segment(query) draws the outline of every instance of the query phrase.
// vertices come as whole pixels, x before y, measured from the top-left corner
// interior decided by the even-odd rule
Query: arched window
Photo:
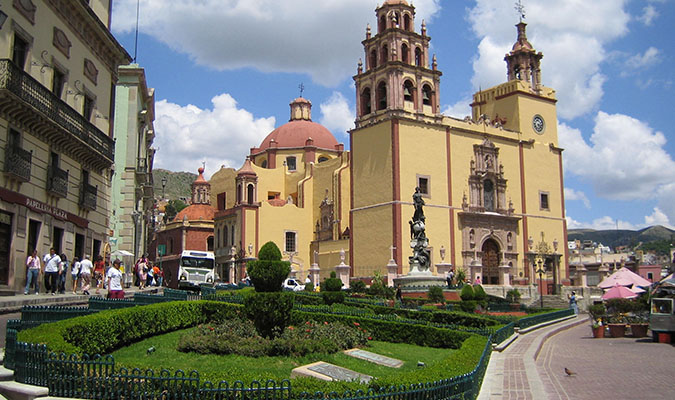
[[[400,25],[400,16],[398,12],[397,11],[394,15],[392,22],[392,27],[394,28],[398,28]]]
[[[247,196],[248,204],[254,204],[254,186],[253,184],[249,184],[247,187]]]
[[[371,113],[371,92],[370,88],[366,88],[362,91],[361,98],[361,115],[366,115]]]
[[[378,33],[379,33],[383,32],[386,28],[386,18],[383,14],[380,18],[378,26]]]
[[[213,251],[214,249],[214,238],[213,236],[209,236],[207,239],[207,251]]]
[[[318,163],[321,163],[329,160],[329,158],[325,156],[322,156],[318,158]]]
[[[422,66],[422,52],[420,48],[416,46],[415,51],[415,65],[418,66]]]
[[[426,105],[432,105],[432,93],[431,88],[429,85],[425,84],[422,88],[422,96],[423,104]]]
[[[375,49],[373,49],[370,54],[370,61],[369,65],[370,69],[375,69],[377,66],[377,53]]]
[[[222,240],[223,242],[222,246],[224,247],[228,247],[229,245],[229,236],[228,227],[226,226],[224,226],[223,236]]]
[[[242,201],[242,197],[243,193],[242,192],[242,188],[241,184],[238,184],[237,187],[237,204],[240,204]]]
[[[407,44],[403,43],[401,47],[401,61],[404,63],[409,63],[409,46],[408,48]]]
[[[409,14],[406,13],[403,18],[403,24],[404,30],[409,31],[411,30],[411,20]]]
[[[387,108],[387,90],[386,83],[384,82],[380,82],[377,89],[377,109],[379,110],[383,110]]]
[[[267,168],[267,161],[266,159],[262,161],[261,166],[263,168]]]
[[[387,62],[388,60],[388,47],[389,46],[385,45],[382,47],[381,56],[381,60],[383,64]]]
[[[406,80],[404,83],[403,88],[403,92],[404,100],[407,101],[413,102],[414,100],[414,88],[413,84],[410,80]]]
[[[234,246],[235,244],[235,226],[231,227],[231,235],[230,246]]]

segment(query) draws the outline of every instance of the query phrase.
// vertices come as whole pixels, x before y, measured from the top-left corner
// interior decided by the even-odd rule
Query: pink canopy
[[[617,285],[613,287],[606,292],[602,296],[602,300],[606,300],[614,298],[622,298],[629,299],[637,297],[638,295],[626,287]]]
[[[627,267],[623,267],[608,277],[598,284],[598,286],[604,289],[613,287],[617,285],[622,286],[643,286],[648,287],[653,283],[630,271]]]

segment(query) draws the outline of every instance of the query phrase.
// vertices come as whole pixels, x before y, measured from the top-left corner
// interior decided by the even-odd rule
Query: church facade
[[[461,120],[440,114],[441,74],[435,58],[429,55],[430,40],[424,22],[415,33],[415,8],[403,0],[387,0],[376,11],[378,24],[374,33],[368,26],[364,42],[365,63],[360,60],[355,80],[357,114],[348,152],[312,122],[309,102],[301,98],[291,103],[291,121],[270,134],[248,157],[240,171],[221,169],[212,179],[219,208],[215,217],[217,251],[225,262],[236,252],[238,258],[255,257],[258,248],[269,239],[276,242],[298,271],[307,272],[313,263],[320,267],[322,277],[340,263],[339,254],[345,254],[353,278],[371,278],[377,273],[387,275],[387,263],[399,274],[408,273],[411,252],[409,220],[413,214],[412,195],[418,187],[423,199],[432,270],[437,274],[449,269],[464,269],[470,280],[494,285],[547,283],[541,286],[552,292],[559,284],[569,284],[569,265],[566,254],[566,235],[562,159],[562,149],[558,147],[555,91],[542,85],[540,62],[542,56],[527,39],[525,23],[517,24],[517,41],[505,57],[507,82],[474,94],[471,115]]]

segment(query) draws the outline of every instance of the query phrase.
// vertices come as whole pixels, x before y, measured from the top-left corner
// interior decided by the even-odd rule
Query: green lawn
[[[163,368],[173,372],[180,369],[186,372],[198,370],[201,378],[215,382],[225,380],[231,383],[240,379],[247,385],[254,379],[262,381],[269,379],[281,380],[289,378],[292,368],[318,361],[324,361],[376,377],[393,377],[399,374],[416,370],[418,360],[430,367],[451,355],[456,350],[423,347],[407,344],[399,344],[375,341],[370,342],[369,351],[404,361],[403,367],[396,369],[382,366],[348,356],[340,352],[333,354],[315,354],[297,358],[287,357],[266,357],[254,358],[235,355],[223,356],[182,353],[175,350],[180,335],[189,334],[192,329],[177,331],[147,339],[118,350],[112,353],[117,365],[129,368],[152,369],[157,373]],[[147,355],[147,348],[155,347],[155,351]]]

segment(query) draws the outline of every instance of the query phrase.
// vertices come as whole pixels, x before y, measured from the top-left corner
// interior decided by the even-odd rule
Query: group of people
[[[89,255],[85,255],[82,260],[75,256],[70,263],[65,254],[57,254],[54,248],[50,248],[49,252],[40,259],[37,250],[33,250],[30,256],[26,259],[27,276],[24,294],[28,295],[32,289],[35,294],[39,294],[40,283],[39,279],[40,275],[44,275],[44,284],[46,293],[57,294],[65,294],[67,275],[71,276],[73,294],[77,294],[78,287],[82,290],[82,294],[89,295],[89,291],[92,285],[96,288],[96,294],[100,294],[101,289],[107,288],[109,298],[111,293],[121,289],[123,284],[122,273],[120,269],[122,264],[120,260],[115,260],[112,267],[106,268],[106,263],[100,254],[93,263]]]
[[[152,286],[162,286],[163,282],[163,272],[157,265],[153,265],[148,259],[146,253],[136,261],[134,268],[134,284],[141,289]]]

